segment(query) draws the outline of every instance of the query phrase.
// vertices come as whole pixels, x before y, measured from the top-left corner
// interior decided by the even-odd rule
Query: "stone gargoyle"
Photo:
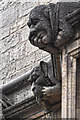
[[[59,104],[58,108],[55,109],[59,109],[60,108],[61,94],[61,80],[57,80],[53,77],[52,62],[50,61],[47,63],[43,61],[41,61],[39,65],[33,68],[33,70],[31,74],[28,79],[28,80],[31,84],[31,88],[36,98],[36,100],[43,108],[47,110],[51,110],[51,109],[55,104],[55,106]]]
[[[79,37],[80,37],[80,32],[79,34],[80,26],[80,2],[59,2],[55,4],[51,3],[47,5],[41,5],[34,8],[30,13],[29,19],[28,23],[27,23],[30,29],[30,32],[29,39],[31,43],[32,44],[42,49],[54,54],[55,52],[55,50],[54,49],[52,53],[52,49],[54,48],[58,50],[59,50],[60,46],[61,46]]]

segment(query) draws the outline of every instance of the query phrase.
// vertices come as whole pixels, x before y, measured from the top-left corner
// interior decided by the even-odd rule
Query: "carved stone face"
[[[39,76],[43,75],[42,74],[41,68],[42,67],[38,66],[34,68],[31,74],[28,79],[28,80],[31,84],[31,88],[35,96],[38,98],[42,97],[42,90],[41,92],[42,88],[42,84],[43,80],[42,82],[43,78]]]
[[[28,24],[27,22],[29,29],[30,27],[30,32],[29,39],[31,43],[32,44],[40,48],[44,48],[46,44],[50,42],[51,40],[51,32],[50,23],[48,9],[46,5],[42,5],[35,7],[30,13],[29,19]]]
[[[31,84],[31,90],[33,91],[34,95],[36,98],[37,103],[38,103],[44,108],[48,109],[54,104],[58,102],[60,102],[60,85],[61,84],[57,85],[53,82],[51,80],[48,75],[49,75],[49,71],[48,68],[50,69],[48,65],[49,64],[43,61],[41,61],[39,65],[33,68],[33,70],[28,79],[28,80]],[[44,87],[48,89],[45,89],[46,90],[48,91],[44,91],[44,88]]]
[[[65,44],[66,44],[66,42],[70,41],[75,39],[75,38],[80,36],[79,33],[77,36],[77,31],[80,31],[78,30],[77,30],[80,23],[80,20],[77,18],[80,17],[76,15],[78,15],[78,10],[76,13],[76,10],[80,8],[80,4],[75,2],[76,3],[71,3],[67,2],[69,3],[61,2],[63,3],[53,4],[54,3],[47,5],[41,5],[34,8],[30,13],[28,24],[29,28],[30,28],[30,32],[29,39],[32,44],[38,47],[51,53],[52,53],[52,48],[53,50],[53,53],[55,53],[54,49],[53,49],[54,46],[55,50],[57,48],[59,48]],[[57,6],[59,5],[60,7]]]
[[[38,98],[43,96],[42,89],[44,86],[48,86],[52,85],[52,83],[49,79],[48,76],[48,72],[47,63],[46,63],[42,61],[41,61],[39,66],[36,66],[33,70],[31,74],[28,79],[28,80],[31,84],[31,88],[35,96],[38,97]]]
[[[41,74],[41,70],[40,66],[38,66],[34,68],[31,74],[28,79],[28,80],[31,84],[37,80],[37,79]]]

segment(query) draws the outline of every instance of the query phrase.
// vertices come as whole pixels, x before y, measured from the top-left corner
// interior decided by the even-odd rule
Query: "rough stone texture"
[[[1,0],[0,3],[0,19],[1,17],[0,26],[0,76],[3,83],[5,83],[13,79],[30,70],[33,66],[37,65],[40,60],[47,60],[51,57],[50,56],[48,53],[38,49],[38,48],[31,45],[28,40],[29,30],[27,26],[27,24],[29,13],[34,6],[42,4],[47,4],[51,2],[53,2],[56,0],[32,0],[34,1],[28,0],[29,1],[23,0]]]

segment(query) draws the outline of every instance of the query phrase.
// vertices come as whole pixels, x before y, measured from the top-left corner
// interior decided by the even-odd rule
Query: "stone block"
[[[20,60],[16,61],[16,71],[18,71],[23,68],[24,68],[25,64],[24,66],[25,62],[23,60]]]
[[[24,27],[19,30],[21,39],[20,38],[21,42],[23,42],[25,41],[27,43],[28,42],[29,30],[28,26],[26,26]],[[25,22],[26,24],[28,23],[26,22]]]
[[[4,39],[5,37],[9,36],[9,31],[10,33],[9,28],[4,28],[6,29],[1,28],[0,31],[0,40]]]
[[[42,51],[42,58],[43,58],[50,55],[48,52],[44,51]]]
[[[23,28],[26,24],[26,19],[27,18],[23,17],[17,21],[17,27],[18,29]]]
[[[9,62],[9,52],[7,52],[5,53],[0,55],[0,70],[6,67],[6,64],[10,63]]]
[[[17,27],[17,23],[15,22],[10,28],[10,32],[11,34],[17,31],[18,30]]]
[[[26,50],[25,54],[28,56],[30,56],[31,53],[33,53],[38,50],[38,47],[35,47],[32,45],[31,44],[28,39],[26,42]]]
[[[32,0],[34,1],[29,0],[27,1],[23,0],[25,1],[22,0],[21,5],[20,3],[19,14],[20,19],[23,15],[24,16],[28,15],[31,10],[31,8],[32,8],[38,5],[38,0]]]
[[[15,5],[12,6],[2,12],[2,20],[1,18],[2,23],[0,27],[6,27],[4,26],[10,27],[10,25],[14,23],[17,19],[18,15],[17,6]]]
[[[2,53],[8,50],[16,45],[19,41],[19,33],[16,33],[12,34],[6,38],[2,41],[0,41],[0,45],[1,53]],[[7,35],[7,32],[6,33]]]
[[[17,0],[0,0],[0,11],[3,11],[7,9],[16,2],[16,3],[20,1],[20,0],[15,1]]]
[[[4,68],[6,69],[2,69],[0,72],[0,77],[2,81],[3,84],[3,80],[4,80],[6,84],[6,77],[8,73],[8,68]]]
[[[36,60],[38,60],[36,61],[41,60],[42,56],[42,51],[38,50],[35,52]]]
[[[7,64],[5,68],[6,69],[1,70],[3,71],[2,74],[2,79],[4,82],[5,83],[6,83],[12,80],[14,75],[14,79],[16,76],[15,72],[16,74],[16,68],[15,63],[9,63],[11,64]],[[3,78],[3,76],[4,76],[4,77]]]

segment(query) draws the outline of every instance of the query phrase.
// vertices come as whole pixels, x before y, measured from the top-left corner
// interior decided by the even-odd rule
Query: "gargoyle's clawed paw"
[[[43,36],[43,32],[41,32],[37,35],[38,36],[34,38],[34,45],[39,47],[42,48],[43,47],[44,49],[45,46],[42,42]]]
[[[61,41],[63,36],[63,32],[61,30],[58,34],[57,39],[59,41]]]
[[[64,32],[60,31],[57,36],[56,41],[55,39],[54,44],[57,48],[61,43],[61,42],[63,39],[64,34],[62,33]]]
[[[46,44],[50,42],[50,39],[45,35],[42,40],[43,43]]]
[[[52,88],[53,87],[43,87],[42,91],[44,95],[45,95],[49,94]]]

